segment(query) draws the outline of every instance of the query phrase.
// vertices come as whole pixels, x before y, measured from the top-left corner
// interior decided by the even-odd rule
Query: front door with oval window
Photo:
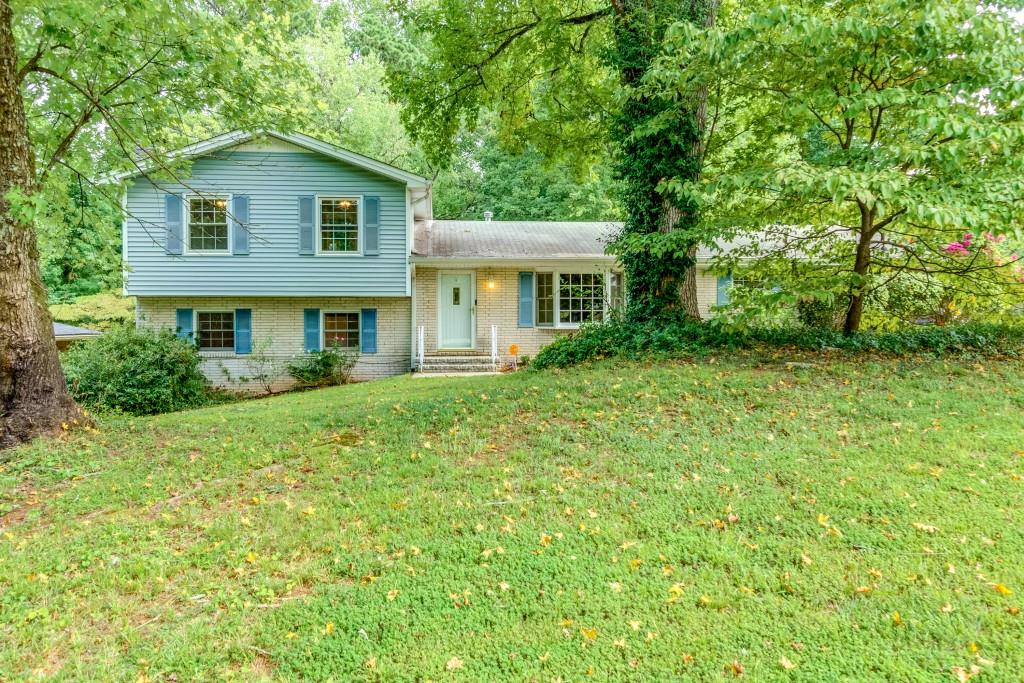
[[[468,273],[440,273],[438,283],[439,323],[439,348],[448,349],[467,349],[473,347],[473,306],[472,275]]]

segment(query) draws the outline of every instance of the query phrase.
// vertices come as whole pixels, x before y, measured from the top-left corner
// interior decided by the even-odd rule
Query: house
[[[177,152],[191,161],[188,177],[140,172],[126,175],[124,235],[125,294],[135,297],[137,325],[170,329],[198,343],[206,375],[217,385],[243,390],[257,363],[274,362],[281,386],[289,382],[283,367],[289,358],[337,345],[358,354],[352,377],[370,379],[420,370],[492,370],[516,356],[532,355],[550,341],[604,315],[622,300],[623,282],[614,258],[604,253],[605,240],[619,227],[614,223],[463,221],[433,220],[430,180],[301,134],[235,132],[198,143]],[[699,301],[704,314],[719,298],[719,280],[701,269],[698,279]]]
[[[53,326],[54,335],[58,350],[63,351],[67,349],[75,342],[93,339],[103,334],[99,331],[78,327],[54,321]]]

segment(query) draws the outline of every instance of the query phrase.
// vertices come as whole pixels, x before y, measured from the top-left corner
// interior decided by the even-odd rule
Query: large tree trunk
[[[690,317],[699,320],[700,312],[697,297],[696,274],[696,262],[697,246],[691,246],[688,250],[687,255],[692,265],[687,266],[681,276],[675,273],[665,274],[661,277],[658,288],[660,293],[665,292],[670,288],[676,288],[679,308]],[[682,211],[669,200],[664,200],[662,204],[662,212],[661,233],[668,233],[675,229],[683,217]]]
[[[623,234],[685,233],[694,232],[698,218],[696,206],[671,194],[658,192],[657,187],[666,178],[695,181],[699,179],[704,149],[708,93],[705,87],[692,92],[683,105],[641,92],[643,78],[662,49],[661,43],[667,26],[681,19],[688,19],[700,26],[711,27],[715,22],[719,0],[669,0],[663,3],[652,3],[647,0],[611,0],[614,13],[615,49],[611,61],[626,88],[637,89],[624,105],[614,128],[622,159],[618,169],[623,182],[627,219]],[[641,317],[655,317],[679,311],[695,319],[700,318],[697,296],[696,262],[697,244],[689,243],[685,255],[625,254],[624,263],[634,314]],[[677,125],[656,137],[637,133],[653,120],[667,114],[678,116]]]
[[[870,229],[862,230],[860,234],[855,257],[854,270],[856,281],[851,288],[849,305],[844,324],[844,334],[849,335],[859,330],[863,313],[865,294],[865,285],[871,262],[871,252],[870,247],[873,233]]]
[[[58,357],[46,295],[39,268],[36,236],[32,225],[16,219],[5,196],[13,189],[30,195],[35,185],[35,172],[24,112],[17,69],[17,57],[12,30],[12,11],[8,0],[0,0],[0,449],[15,445],[38,435],[57,431],[63,423],[70,423],[80,418],[80,413],[68,392]]]

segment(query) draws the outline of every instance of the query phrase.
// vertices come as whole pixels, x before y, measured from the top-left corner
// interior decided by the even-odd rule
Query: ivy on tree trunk
[[[664,179],[698,180],[701,171],[707,90],[694,91],[683,104],[643,91],[642,80],[661,51],[666,28],[681,18],[705,27],[714,23],[718,0],[614,0],[614,44],[609,57],[629,95],[613,122],[612,135],[620,150],[617,169],[622,185],[621,191],[627,217],[615,248],[624,266],[629,297],[629,315],[637,320],[682,314],[694,318],[700,317],[696,293],[697,236],[692,233],[697,224],[698,210],[695,203],[658,189]],[[671,247],[658,247],[671,237]]]

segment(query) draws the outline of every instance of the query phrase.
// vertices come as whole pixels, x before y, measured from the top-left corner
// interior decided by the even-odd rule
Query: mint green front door
[[[439,327],[439,348],[448,349],[468,349],[473,347],[473,317],[474,299],[472,275],[468,273],[440,273],[438,281]]]

